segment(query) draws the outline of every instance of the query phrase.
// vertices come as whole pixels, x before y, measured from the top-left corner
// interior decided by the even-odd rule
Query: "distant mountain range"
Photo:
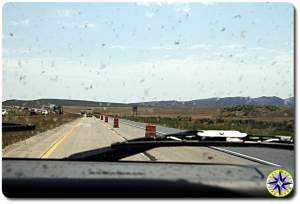
[[[215,98],[201,99],[186,101],[178,101],[174,100],[164,101],[156,101],[146,102],[142,103],[146,106],[158,107],[227,107],[241,105],[262,105],[283,106],[290,106],[288,107],[294,106],[294,97],[283,99],[278,97],[272,96],[274,97],[267,97],[263,96],[263,97],[254,98],[246,97],[235,97]]]
[[[116,103],[104,102],[90,101],[80,100],[58,99],[48,99],[26,100],[9,100],[2,102],[2,106],[15,106],[36,107],[40,107],[44,105],[59,104],[65,106],[70,106],[93,107],[126,107],[136,105],[140,106],[155,107],[170,107],[168,108],[177,107],[226,107],[242,105],[262,105],[283,106],[294,107],[295,103],[294,97],[283,99],[275,96],[269,97],[264,96],[256,98],[244,97],[235,97],[215,98],[201,99],[186,101],[166,100],[168,101],[153,101],[137,103]]]

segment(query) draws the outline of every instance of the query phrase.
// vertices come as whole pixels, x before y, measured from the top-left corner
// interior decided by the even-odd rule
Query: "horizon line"
[[[156,102],[171,101],[184,102],[198,100],[213,99],[217,98],[221,99],[226,98],[252,98],[250,99],[266,97],[272,98],[270,97],[276,97],[285,100],[285,99],[294,98],[294,96],[284,98],[277,96],[267,96],[263,95],[263,96],[254,97],[246,96],[237,96],[219,97],[200,98],[195,99],[185,100],[177,100],[173,99],[161,100],[151,100],[139,102],[120,102],[102,101],[98,101],[87,99],[75,99],[57,98],[46,98],[28,99],[15,99],[17,98],[11,99],[7,99],[2,101],[2,103],[7,101],[14,100],[30,101],[45,100],[65,100],[84,101],[89,102],[108,103],[115,103],[126,104],[139,103]]]

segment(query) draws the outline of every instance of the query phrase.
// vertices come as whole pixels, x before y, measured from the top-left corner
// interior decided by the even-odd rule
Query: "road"
[[[113,128],[113,122],[110,117],[108,123],[94,117],[84,117],[63,125],[56,128],[39,134],[28,139],[3,148],[3,157],[39,158],[47,159],[48,158],[64,158],[76,153],[108,146],[112,143],[145,136],[145,124],[121,119],[119,128]],[[242,164],[248,165],[260,163],[279,165],[294,167],[294,151],[268,149],[248,148],[223,148],[221,149],[213,147],[165,147],[163,148],[158,148],[123,159],[123,160],[152,161],[189,162],[214,163],[219,163]],[[158,133],[170,133],[178,132],[178,129],[169,128],[157,126]]]
[[[269,148],[263,147],[265,148],[253,147],[229,147],[223,148],[215,147],[211,147],[211,148],[216,150],[223,151],[224,153],[242,156],[246,158],[247,158],[259,161],[259,160],[263,163],[270,164],[274,164],[279,166],[288,167],[294,169],[295,159],[294,151]],[[170,128],[157,125],[157,132],[161,134],[166,134],[175,133],[181,131],[180,129]],[[134,127],[144,129],[146,124],[144,123],[131,121],[123,119],[121,119],[121,122]]]

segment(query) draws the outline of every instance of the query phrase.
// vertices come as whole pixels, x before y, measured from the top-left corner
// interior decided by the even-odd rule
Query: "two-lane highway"
[[[3,157],[33,158],[40,158],[44,159],[53,158],[64,158],[69,156],[72,154],[80,152],[99,148],[104,147],[116,142],[124,141],[124,138],[118,135],[109,128],[104,122],[100,122],[100,120],[95,118],[81,118],[74,121],[60,126],[52,130],[47,131],[34,136],[28,139],[14,144],[6,147],[3,150]],[[140,154],[129,158],[131,160],[143,160],[148,159],[144,155]]]
[[[84,117],[51,130],[44,132],[25,140],[3,148],[3,157],[39,158],[47,159],[48,158],[65,158],[75,153],[104,147],[116,142],[142,137],[145,135],[145,124],[121,119],[120,120],[119,128],[113,128],[113,121],[110,117],[108,123],[94,117]],[[265,148],[256,149],[254,148],[224,148],[220,149],[212,147],[164,147],[150,150],[146,152],[123,159],[124,160],[153,161],[188,162],[211,163],[219,163],[242,164],[248,165],[260,163],[278,165],[284,165],[293,168],[294,163],[293,160],[294,156],[293,151],[279,150],[269,150]],[[157,126],[157,130],[159,134],[179,132],[178,129]],[[274,157],[277,153],[281,155],[275,161]]]

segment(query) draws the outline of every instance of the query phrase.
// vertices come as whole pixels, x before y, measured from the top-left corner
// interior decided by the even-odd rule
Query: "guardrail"
[[[25,124],[9,123],[2,123],[2,132],[6,132],[19,131],[26,131],[35,130],[35,125],[29,124]]]

